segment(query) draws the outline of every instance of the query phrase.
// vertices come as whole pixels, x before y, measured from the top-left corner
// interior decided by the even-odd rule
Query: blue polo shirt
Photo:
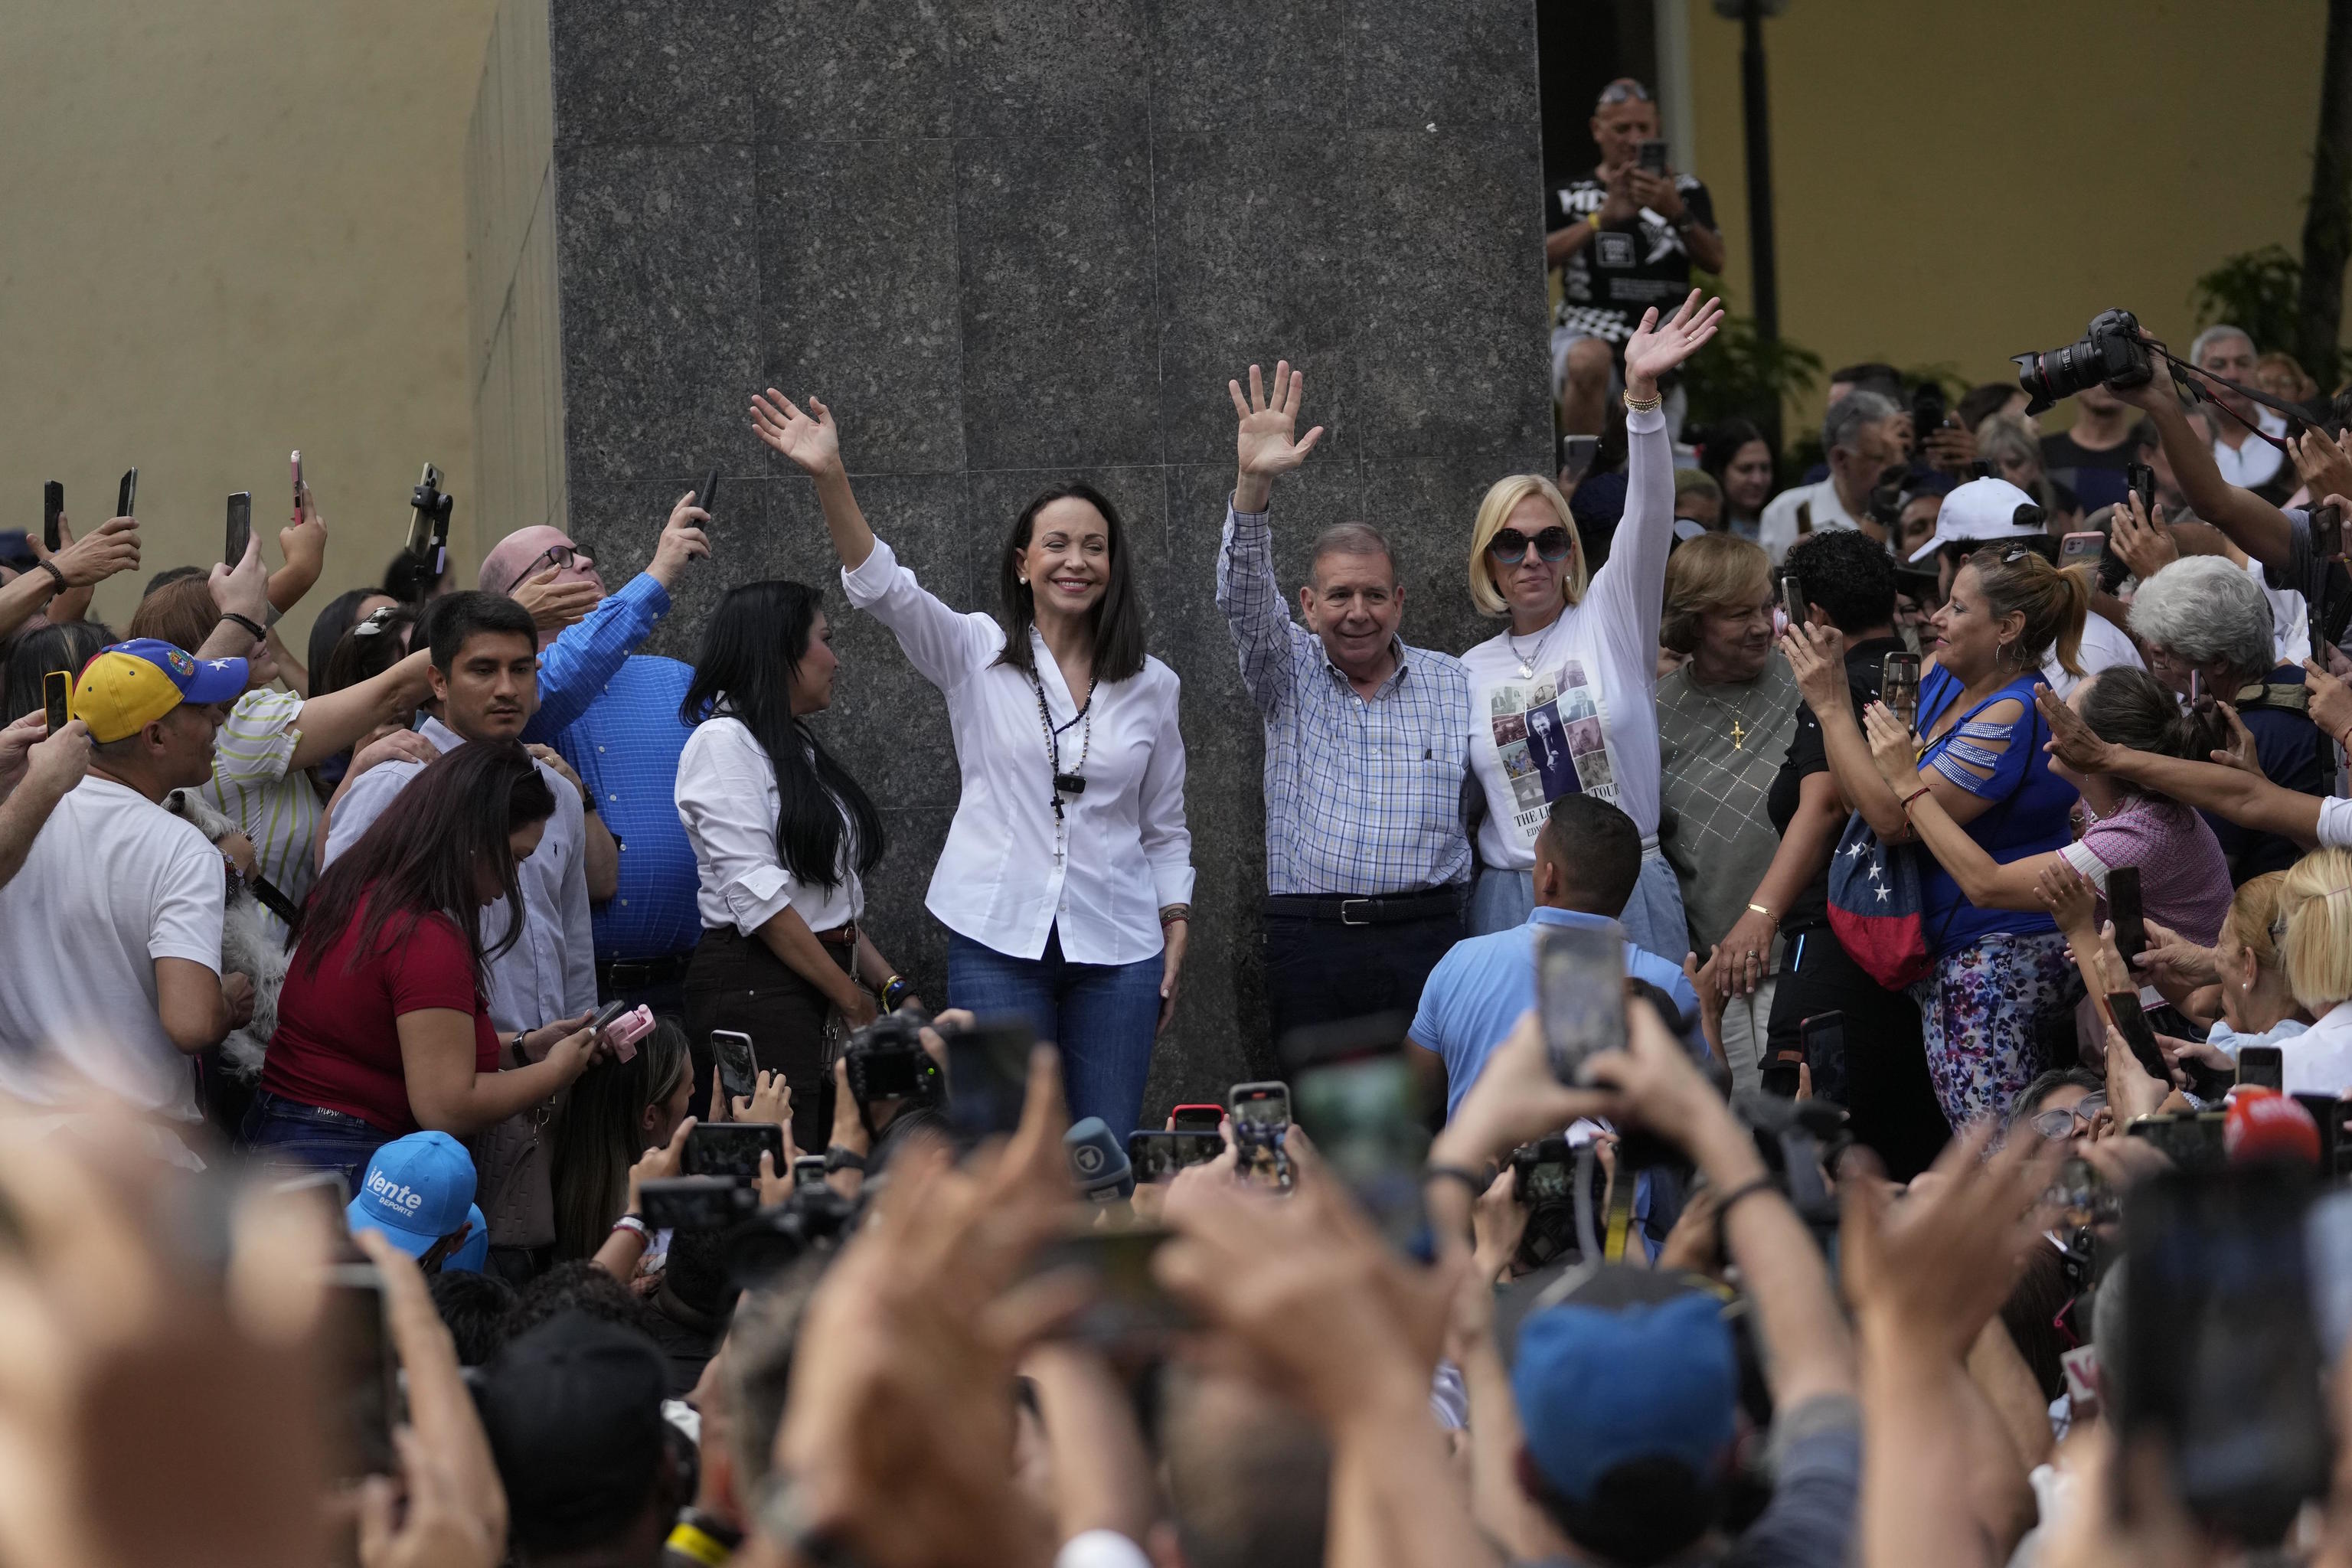
[[[1458,942],[1430,973],[1410,1035],[1411,1041],[1441,1056],[1447,1073],[1447,1114],[1449,1121],[1493,1050],[1507,1037],[1523,1014],[1536,1005],[1535,952],[1537,928],[1543,925],[1595,927],[1605,923],[1603,918],[1559,908],[1537,907],[1523,926]],[[1698,1000],[1678,964],[1628,941],[1624,943],[1627,975],[1659,986],[1683,1011],[1685,1022],[1696,1023]]]

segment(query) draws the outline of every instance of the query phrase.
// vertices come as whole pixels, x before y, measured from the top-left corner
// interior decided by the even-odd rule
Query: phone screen
[[[1622,1047],[1626,1042],[1624,935],[1612,920],[1590,926],[1543,925],[1538,928],[1536,957],[1539,1015],[1552,1072],[1562,1084],[1577,1084],[1584,1062],[1596,1053]]]
[[[126,517],[134,516],[135,499],[139,469],[134,467],[125,472],[119,484],[117,515]]]
[[[70,721],[70,710],[73,679],[66,670],[48,671],[44,678],[44,691],[47,733],[53,735],[61,731]]]
[[[1885,705],[1908,728],[1916,729],[1921,664],[1920,656],[1908,653],[1895,653],[1885,656],[1882,663],[1880,697]]]
[[[251,492],[239,491],[228,497],[223,562],[233,568],[243,560],[251,539]]]
[[[2306,1500],[2326,1494],[2330,1449],[2305,1189],[2274,1167],[2241,1167],[2195,1173],[2159,1172],[2135,1188],[2124,1218],[2126,1332],[2116,1415],[2122,1450],[2152,1441],[2168,1456],[2173,1488],[2193,1517],[2241,1542],[2276,1541]]]
[[[398,1474],[391,1431],[398,1415],[397,1364],[391,1342],[382,1279],[373,1263],[336,1264],[328,1270],[322,1339],[329,1373],[327,1386],[341,1462],[346,1477]]]
[[[2142,906],[2139,868],[2117,867],[2107,874],[2105,892],[2118,952],[2127,964],[2134,961],[2147,944]]]
[[[1782,606],[1790,626],[1794,626],[1805,624],[1809,617],[1809,604],[1800,578],[1795,574],[1784,574],[1780,579]]]
[[[2239,1054],[2237,1079],[2239,1084],[2284,1091],[2284,1064],[2282,1048],[2275,1046],[2250,1046],[2242,1047]]]
[[[1357,1196],[1391,1245],[1409,1253],[1425,1247],[1427,1225],[1422,1201],[1421,1175],[1430,1141],[1419,1098],[1418,1079],[1399,1043],[1378,1053],[1298,1069],[1294,1085],[1298,1120],[1323,1159]]]
[[[756,1194],[734,1178],[705,1175],[640,1182],[639,1194],[644,1221],[653,1230],[716,1231],[728,1229],[757,1207]]]
[[[2147,1023],[2136,992],[2109,993],[2105,1000],[2117,1029],[2139,1063],[2151,1076],[2168,1085],[2172,1082],[2171,1070],[2166,1063],[2151,1026]]]
[[[771,1122],[714,1122],[698,1124],[688,1131],[683,1163],[687,1175],[730,1177],[748,1181],[757,1177],[761,1152],[770,1153],[775,1165],[782,1166],[786,1154],[782,1127]]]
[[[711,1052],[720,1073],[722,1090],[730,1097],[749,1097],[756,1088],[756,1058],[750,1037],[740,1032],[712,1030],[709,1037]]]
[[[1244,1126],[1259,1128],[1286,1126],[1291,1119],[1288,1086],[1277,1081],[1265,1081],[1234,1086],[1231,1092],[1231,1116],[1237,1128]]]
[[[289,455],[289,467],[294,510],[299,520],[307,510],[307,489],[304,479],[301,451],[296,448]]]
[[[1223,1152],[1223,1135],[1213,1131],[1181,1130],[1172,1131],[1139,1131],[1130,1136],[1127,1147],[1136,1180],[1141,1184],[1171,1179],[1178,1171],[1187,1166],[1212,1163]]]
[[[2341,508],[2332,503],[2315,508],[2310,514],[2313,553],[2323,558],[2342,557],[2345,552]]]
[[[46,550],[53,554],[62,547],[59,521],[64,509],[64,489],[61,482],[51,480],[44,485],[43,543]]]
[[[824,1155],[803,1155],[794,1160],[793,1168],[793,1183],[796,1191],[824,1187],[827,1180],[826,1163]]]
[[[593,1017],[590,1026],[592,1033],[601,1033],[616,1019],[630,1009],[630,1004],[625,1000],[616,1000],[604,1005]]]
[[[1645,140],[1639,145],[1638,159],[1640,167],[1653,174],[1664,174],[1667,168],[1667,143],[1662,140]]]
[[[1028,1061],[1034,1041],[1027,1026],[1016,1024],[985,1024],[947,1034],[948,1120],[958,1139],[967,1147],[991,1137],[1009,1133],[1019,1126],[1027,1091]]]

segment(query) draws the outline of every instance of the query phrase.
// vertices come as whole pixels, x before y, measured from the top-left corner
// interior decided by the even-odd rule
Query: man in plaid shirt
[[[1425,976],[1460,936],[1473,860],[1465,808],[1473,718],[1469,678],[1455,658],[1406,645],[1396,636],[1405,598],[1387,542],[1366,523],[1342,523],[1318,537],[1308,582],[1299,592],[1303,627],[1292,620],[1275,574],[1267,507],[1273,476],[1297,467],[1323,435],[1321,426],[1294,437],[1303,377],[1278,363],[1270,401],[1253,365],[1248,394],[1228,383],[1239,416],[1239,468],[1221,541],[1217,598],[1235,637],[1244,681],[1265,721],[1267,879],[1263,960],[1274,1037],[1303,1026],[1382,1012],[1414,1013]]]

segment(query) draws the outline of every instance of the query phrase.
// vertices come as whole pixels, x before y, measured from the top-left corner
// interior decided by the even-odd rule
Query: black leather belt
[[[642,960],[597,962],[595,970],[600,991],[609,992],[642,990],[681,982],[688,973],[691,954],[677,954]]]
[[[1464,907],[1466,889],[1460,885],[1414,892],[1358,897],[1336,895],[1269,895],[1264,901],[1261,911],[1268,918],[1292,919],[1354,926],[1385,925],[1457,917]]]

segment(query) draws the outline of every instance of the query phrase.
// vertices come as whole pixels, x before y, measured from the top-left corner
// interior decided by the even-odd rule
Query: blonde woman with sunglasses
[[[1508,622],[1502,633],[1464,654],[1475,703],[1471,761],[1486,808],[1476,839],[1481,868],[1468,919],[1473,936],[1513,929],[1531,915],[1535,840],[1552,802],[1570,794],[1591,794],[1624,810],[1643,837],[1642,877],[1621,919],[1629,939],[1671,959],[1687,952],[1688,937],[1675,873],[1658,848],[1660,753],[1654,699],[1654,678],[1667,555],[1674,538],[1674,472],[1657,381],[1713,337],[1723,311],[1695,290],[1670,318],[1650,310],[1624,349],[1629,457],[1626,504],[1606,563],[1590,573],[1566,500],[1552,481],[1538,475],[1511,475],[1491,487],[1479,509],[1470,540],[1468,572],[1472,599],[1483,615]]]

